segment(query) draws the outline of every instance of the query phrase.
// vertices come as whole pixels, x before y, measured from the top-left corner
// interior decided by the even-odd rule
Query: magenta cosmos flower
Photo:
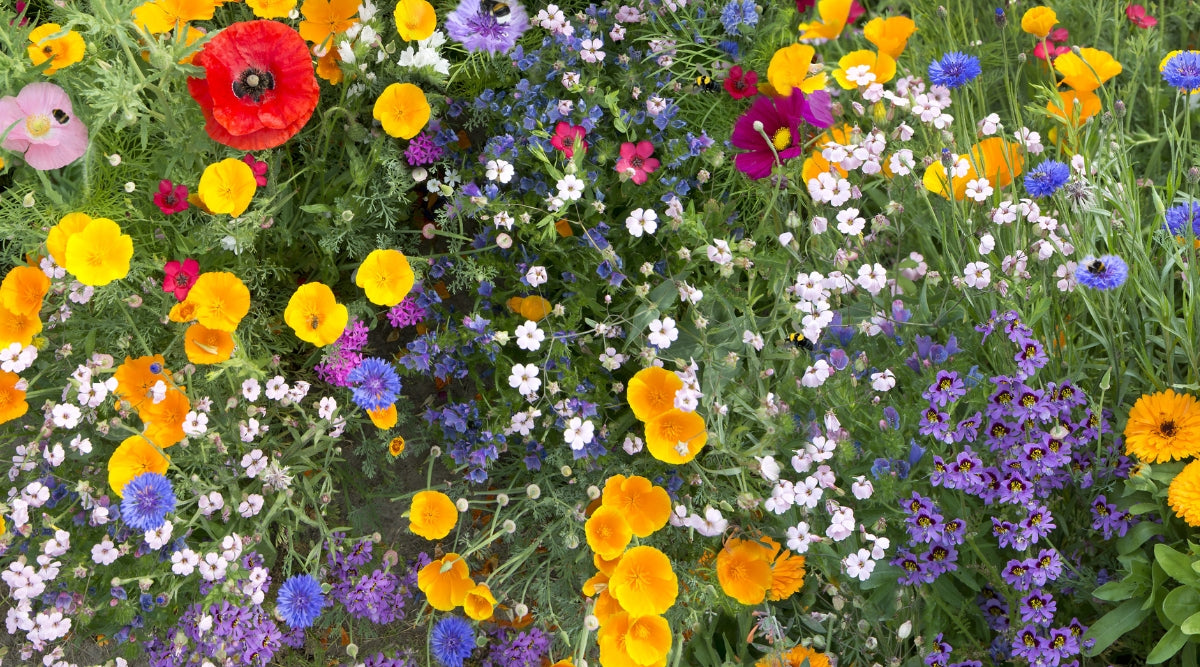
[[[164,269],[163,291],[173,293],[179,301],[183,301],[187,296],[199,275],[199,265],[197,260],[192,258],[186,258],[182,263],[177,260],[170,260],[165,264]]]
[[[1,146],[8,150],[23,153],[27,163],[36,170],[49,170],[61,168],[73,162],[83,155],[88,146],[88,131],[82,121],[75,115],[70,99],[61,87],[46,81],[27,84],[15,97],[0,97],[0,135],[9,131]]]
[[[631,179],[635,184],[640,185],[645,183],[649,174],[654,172],[660,164],[659,160],[652,158],[654,147],[649,141],[641,141],[636,144],[629,142],[623,143],[620,149],[620,157],[614,167],[619,174],[623,173],[632,172]]]
[[[776,99],[765,96],[758,97],[747,111],[736,121],[732,136],[733,146],[748,151],[735,156],[735,166],[752,179],[760,179],[769,175],[776,161],[776,153],[780,161],[796,157],[802,154],[804,139],[801,127],[806,123],[817,128],[828,128],[833,122],[830,97],[825,91],[817,91],[807,95],[795,87],[789,97]]]

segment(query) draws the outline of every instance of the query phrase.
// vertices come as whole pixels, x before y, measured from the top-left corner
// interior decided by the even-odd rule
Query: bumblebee
[[[56,108],[52,111],[53,116],[58,123],[63,125],[67,124],[70,119],[69,115],[61,109]]]
[[[1087,265],[1087,271],[1094,275],[1102,274],[1105,270],[1105,266],[1103,262],[1099,259],[1095,259]]]
[[[802,334],[793,332],[788,334],[787,341],[792,345],[802,350],[809,351],[813,349],[813,344]]]
[[[697,92],[714,92],[717,90],[718,86],[708,74],[701,73],[696,76],[694,81]]]
[[[494,19],[499,23],[503,24],[510,20],[511,16],[511,7],[505,2],[498,0],[491,3],[489,7],[489,12]]]

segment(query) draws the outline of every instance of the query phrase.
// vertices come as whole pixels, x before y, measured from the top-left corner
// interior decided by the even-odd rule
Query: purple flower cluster
[[[505,435],[485,429],[476,402],[472,400],[465,403],[450,403],[439,409],[429,407],[424,414],[426,421],[441,428],[443,440],[450,456],[460,466],[470,466],[465,478],[474,483],[482,483],[488,479],[487,469],[507,447]]]
[[[1108,501],[1105,495],[1100,494],[1091,505],[1091,509],[1094,519],[1092,526],[1094,530],[1101,531],[1106,539],[1110,539],[1114,536],[1123,537],[1127,532],[1131,524],[1131,515]]]
[[[900,504],[907,516],[905,523],[909,538],[908,548],[900,548],[891,563],[902,568],[904,573],[898,582],[903,585],[914,585],[920,583],[931,583],[942,574],[958,569],[958,545],[963,544],[966,525],[964,521],[957,518],[946,520],[933,500],[914,492],[911,497]],[[918,555],[914,550],[923,552]]]
[[[539,667],[542,663],[542,659],[548,652],[552,638],[536,626],[519,632],[511,628],[497,627],[488,631],[489,641],[486,654],[480,663],[480,667]]]
[[[321,363],[314,367],[319,377],[333,386],[346,387],[351,384],[347,377],[362,362],[361,350],[366,346],[369,329],[362,321],[356,320],[346,328],[341,337],[330,346]]]
[[[347,613],[356,618],[366,619],[375,624],[385,624],[403,620],[406,615],[405,605],[413,598],[416,586],[415,569],[397,574],[389,568],[374,569],[368,573],[366,567],[373,559],[374,542],[365,538],[350,543],[344,533],[333,533],[326,557],[328,569],[328,578],[333,584],[329,594],[331,598],[345,607]]]
[[[939,633],[935,638],[930,652],[925,657],[924,662],[929,667],[982,667],[982,663],[977,660],[969,660],[953,663],[948,663],[952,650],[951,645],[943,640],[943,634]]]
[[[257,604],[240,606],[224,601],[206,608],[200,604],[190,605],[175,627],[168,630],[163,637],[152,636],[144,645],[150,667],[177,667],[194,664],[195,657],[206,658],[231,657],[245,665],[260,666],[268,664],[284,646],[297,647],[303,645],[303,630],[297,630],[284,634],[270,614]]]
[[[444,149],[433,142],[428,133],[423,132],[410,141],[405,151],[405,158],[410,167],[424,166],[434,163],[444,155]]]
[[[403,301],[390,309],[387,314],[388,320],[392,327],[397,328],[401,328],[417,324],[424,321],[427,315],[427,311],[422,306],[418,305],[412,297],[406,297]]]

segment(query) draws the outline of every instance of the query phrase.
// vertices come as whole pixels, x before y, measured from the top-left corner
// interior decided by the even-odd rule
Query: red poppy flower
[[[1153,28],[1157,23],[1157,19],[1147,14],[1145,7],[1141,5],[1135,4],[1127,7],[1125,11],[1127,18],[1136,26],[1145,29]]]
[[[251,167],[256,183],[257,187],[263,187],[267,185],[268,180],[266,176],[268,170],[268,166],[266,162],[256,160],[253,155],[249,153],[243,156],[242,161]]]
[[[176,185],[170,179],[161,179],[157,192],[153,196],[153,202],[160,209],[164,215],[171,215],[185,210],[189,207],[188,198],[189,191],[187,186],[183,184]]]
[[[163,283],[163,292],[173,292],[177,299],[184,301],[199,275],[199,266],[198,261],[192,258],[187,258],[182,263],[176,260],[168,261],[164,267],[165,276]]]
[[[583,140],[587,130],[582,126],[572,125],[561,121],[556,124],[554,136],[550,139],[553,147],[563,152],[567,158],[572,158],[574,153],[573,145],[576,138],[580,140],[580,149],[586,151],[588,144]]]
[[[213,140],[240,150],[260,150],[279,146],[296,134],[308,121],[316,106],[319,93],[312,59],[305,42],[295,30],[281,23],[267,20],[233,23],[213,37],[195,57],[194,64],[205,69],[206,79],[188,78],[189,92],[201,107],[206,121],[205,130]]]
[[[754,96],[758,94],[757,82],[758,76],[756,72],[752,70],[744,73],[741,65],[734,65],[729,70],[728,74],[723,83],[725,90],[735,99],[741,99]]]

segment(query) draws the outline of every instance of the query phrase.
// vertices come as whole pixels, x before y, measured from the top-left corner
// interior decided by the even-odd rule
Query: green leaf
[[[1159,543],[1154,546],[1155,559],[1165,572],[1174,579],[1187,586],[1196,587],[1200,584],[1200,577],[1193,569],[1193,559],[1187,555],[1174,550],[1165,544]]]
[[[1162,525],[1150,522],[1142,522],[1133,527],[1127,534],[1117,540],[1118,553],[1123,555],[1130,553],[1137,549],[1153,536],[1162,534],[1163,529]]]
[[[1128,510],[1129,514],[1138,515],[1144,514],[1150,512],[1157,511],[1161,508],[1157,503],[1145,502],[1137,503],[1131,506]]]
[[[1148,655],[1146,659],[1148,664],[1159,664],[1171,658],[1189,641],[1189,637],[1182,632],[1178,626],[1171,628],[1160,640],[1154,648]]]
[[[1132,599],[1123,603],[1106,614],[1094,623],[1083,638],[1094,640],[1094,645],[1085,653],[1089,658],[1098,655],[1124,634],[1135,628],[1150,614],[1150,610],[1141,608],[1144,600],[1138,599]]]
[[[1191,616],[1200,611],[1200,593],[1188,586],[1181,586],[1170,591],[1163,600],[1162,609],[1165,616],[1175,625],[1180,625]]]
[[[1126,600],[1141,592],[1143,586],[1133,582],[1123,581],[1111,581],[1098,588],[1091,594],[1098,599],[1115,602]]]
[[[1188,617],[1180,626],[1181,631],[1186,634],[1191,635],[1200,634],[1200,611]]]

